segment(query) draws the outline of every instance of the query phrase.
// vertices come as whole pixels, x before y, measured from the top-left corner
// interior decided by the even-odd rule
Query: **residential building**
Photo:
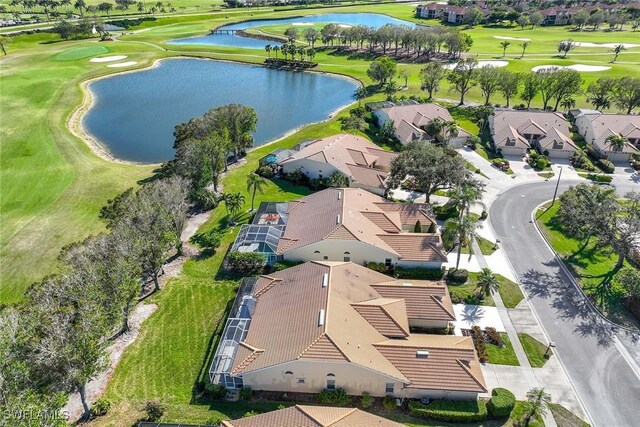
[[[231,251],[263,253],[268,262],[272,263],[279,259],[305,261],[313,260],[352,261],[360,264],[372,262],[407,267],[441,268],[447,259],[429,204],[393,203],[379,196],[358,188],[330,188],[287,203],[262,203],[252,223],[242,227]],[[420,230],[415,232],[418,222]]]
[[[544,17],[543,25],[547,26],[560,25],[567,25],[572,24],[572,19],[575,14],[582,10],[593,13],[597,10],[607,14],[616,13],[620,13],[627,9],[637,9],[640,5],[637,3],[612,3],[610,4],[602,3],[568,7],[556,6],[550,7],[539,11]]]
[[[574,123],[576,128],[588,144],[591,144],[594,149],[601,155],[613,162],[628,162],[633,154],[638,154],[640,146],[640,115],[608,114],[603,114],[599,112],[592,112],[588,114],[581,114],[576,117]],[[622,136],[626,140],[623,147],[614,146],[606,140],[611,135]]]
[[[365,391],[374,396],[392,396],[400,398],[424,398],[474,399],[487,390],[471,337],[418,334],[409,331],[419,321],[438,321],[451,318],[453,312],[446,288],[440,284],[406,280],[399,281],[360,265],[348,262],[312,261],[261,277],[245,279],[228,320],[210,370],[211,381],[231,388],[250,387],[255,390],[314,393],[327,389],[343,388],[350,395],[360,395]],[[416,287],[428,288],[439,287],[440,296],[426,297],[422,294],[411,292]],[[391,297],[385,291],[391,287],[396,287]],[[416,312],[418,306],[425,308]]]
[[[393,122],[395,138],[403,144],[413,141],[420,140],[435,140],[434,135],[430,135],[426,130],[429,123],[434,119],[438,118],[446,122],[452,122],[453,118],[446,108],[436,103],[427,103],[423,104],[399,105],[388,106],[374,111],[374,115],[377,119],[379,127],[388,122]],[[467,140],[471,135],[470,133],[461,128],[457,128],[457,135],[450,137],[446,134],[439,137],[440,139],[447,138],[450,145],[456,147],[460,147],[465,144]]]
[[[285,174],[298,169],[312,179],[326,178],[337,172],[346,176],[349,180],[349,186],[361,188],[379,195],[384,195],[386,188],[385,182],[387,178],[391,162],[398,154],[393,152],[385,151],[365,138],[348,134],[340,134],[306,143],[295,151],[290,152],[288,156],[281,159],[277,163]]]
[[[254,416],[227,421],[222,421],[221,427],[358,427],[404,427],[404,425],[369,413],[355,408],[328,407],[322,406],[295,405],[290,407]]]
[[[418,5],[416,9],[416,13],[418,17],[428,19],[439,19],[451,24],[458,24],[456,25],[463,24],[464,14],[469,8],[439,3],[429,3],[427,4]]]
[[[529,148],[535,148],[542,154],[547,154],[552,158],[570,158],[578,148],[569,136],[570,132],[568,124],[561,113],[541,111],[496,109],[489,119],[489,126],[494,148],[499,149],[506,155],[513,155],[524,156]]]

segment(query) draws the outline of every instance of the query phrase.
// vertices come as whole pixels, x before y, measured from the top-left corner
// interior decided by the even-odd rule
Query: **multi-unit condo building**
[[[585,140],[589,144],[601,155],[614,162],[628,162],[633,154],[640,154],[640,115],[604,114],[598,111],[586,110],[576,114],[574,120],[575,127]],[[625,139],[624,146],[619,146],[609,143],[608,138],[613,135],[620,136]]]
[[[446,108],[436,103],[427,103],[425,104],[393,105],[375,110],[373,114],[377,119],[379,126],[383,126],[386,122],[392,122],[394,127],[394,137],[403,144],[413,141],[420,140],[426,140],[431,141],[437,138],[442,139],[446,138],[451,146],[460,147],[467,141],[471,134],[458,126],[456,135],[430,135],[427,131],[427,127],[431,121],[437,118],[447,122],[453,121],[452,116]]]
[[[393,396],[399,398],[426,398],[474,399],[487,389],[471,338],[449,335],[433,335],[413,333],[412,327],[445,324],[455,318],[446,286],[436,283],[407,280],[398,280],[351,262],[312,261],[270,274],[244,280],[228,320],[210,370],[211,381],[231,388],[250,387],[255,390],[314,393],[324,389],[344,389],[348,394],[359,395],[366,391],[372,396]]]
[[[262,253],[270,265],[280,259],[299,261],[321,260],[332,261],[350,261],[360,264],[372,262],[404,267],[441,268],[447,259],[429,204],[416,204],[394,203],[360,188],[329,188],[290,202],[261,204],[251,224],[243,225],[232,247],[232,251]]]
[[[489,128],[495,150],[500,149],[504,155],[515,155],[524,156],[529,148],[536,148],[541,154],[547,153],[549,157],[562,158],[570,158],[578,148],[571,138],[568,124],[561,113],[540,111],[520,111],[496,109],[489,119]]]

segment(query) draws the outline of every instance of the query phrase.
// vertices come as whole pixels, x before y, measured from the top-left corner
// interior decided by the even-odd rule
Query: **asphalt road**
[[[597,426],[628,427],[640,425],[640,371],[633,361],[640,362],[640,346],[633,335],[619,330],[614,333],[610,324],[602,319],[585,300],[584,296],[576,289],[568,275],[531,222],[532,211],[540,204],[552,198],[555,185],[554,181],[517,186],[502,193],[491,206],[489,218],[498,239],[530,300],[532,306],[548,336],[556,345],[555,352],[561,361],[588,413],[592,423]],[[639,191],[640,186],[631,182],[616,186],[621,195],[632,190]],[[560,185],[560,192],[570,186],[571,182],[566,182]]]

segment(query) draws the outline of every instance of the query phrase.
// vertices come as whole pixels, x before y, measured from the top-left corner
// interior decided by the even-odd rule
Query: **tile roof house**
[[[286,408],[237,420],[222,421],[221,427],[403,427],[404,425],[369,413],[355,408],[342,408],[318,406],[297,405]]]
[[[356,187],[365,189],[379,195],[384,195],[386,189],[385,182],[387,178],[391,162],[399,154],[383,150],[365,138],[348,134],[340,134],[307,143],[297,151],[292,152],[285,158],[278,162],[284,173],[299,169],[311,179],[325,178],[336,172],[340,172],[349,178],[350,187]]]
[[[549,157],[562,158],[570,158],[578,147],[571,139],[568,124],[560,113],[540,111],[532,111],[504,110],[496,109],[489,119],[489,125],[494,147],[501,150],[503,154],[523,156],[529,148],[535,148],[541,153],[548,152]]]
[[[365,390],[373,396],[391,395],[396,397],[472,399],[487,390],[471,337],[412,334],[410,328],[424,322],[455,318],[446,285],[421,281],[393,281],[390,277],[354,263],[313,261],[255,279],[251,292],[243,291],[239,298],[250,303],[242,319],[231,318],[237,314],[232,310],[228,323],[243,319],[246,325],[240,334],[223,333],[224,340],[216,353],[210,372],[211,380],[231,388],[245,386],[260,390],[315,393],[323,389],[343,388],[350,395],[360,395]]]
[[[593,113],[579,115],[575,120],[575,125],[578,131],[584,138],[587,143],[591,143],[594,149],[611,161],[616,162],[628,162],[633,154],[640,154],[640,115],[634,115]],[[621,148],[613,146],[606,139],[612,135],[623,136],[626,140],[625,145]]]
[[[440,235],[436,233],[412,233],[419,220],[423,231],[435,230],[435,222],[429,204],[406,204],[394,203],[361,189],[348,188],[340,189],[331,188],[310,195],[289,203],[288,210],[288,220],[283,233],[278,243],[278,253],[285,259],[306,261],[311,260],[352,261],[362,264],[372,262],[411,267],[440,268],[447,260]]]
[[[445,121],[453,121],[452,116],[446,108],[436,103],[428,103],[424,104],[400,105],[391,106],[375,110],[373,114],[377,118],[379,126],[391,121],[394,126],[394,136],[403,144],[417,140],[434,140],[434,136],[427,133],[426,128],[430,121],[436,118],[439,118]],[[449,144],[455,147],[461,147],[471,135],[470,133],[461,128],[458,128],[458,135],[449,139]]]

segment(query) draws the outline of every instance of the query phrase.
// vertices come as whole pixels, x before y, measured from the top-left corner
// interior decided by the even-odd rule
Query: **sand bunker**
[[[640,47],[640,44],[626,43],[607,43],[599,44],[601,43],[581,42],[574,42],[574,44],[580,47],[599,47],[610,48],[612,49],[621,44],[626,48],[631,48]]]
[[[295,22],[291,24],[294,26],[310,26],[314,25],[313,23],[309,22]]]
[[[350,28],[353,26],[346,24],[338,24],[339,27],[344,28]]]
[[[579,64],[569,66],[549,65],[536,66],[532,68],[532,71],[535,72],[545,69],[547,70],[551,70],[565,68],[572,69],[577,71],[586,72],[592,72],[605,71],[611,69],[611,67],[605,66],[598,66]]]
[[[115,55],[113,56],[102,57],[94,58],[90,59],[90,62],[99,63],[118,61],[127,58],[127,55]]]
[[[137,63],[136,61],[127,61],[129,62],[124,62],[120,63],[112,64],[107,65],[107,67],[117,68],[122,67],[126,67],[134,65],[138,64]]]
[[[504,40],[524,41],[531,41],[531,39],[527,38],[521,38],[502,36],[493,36],[493,38]]]
[[[508,61],[496,60],[488,60],[484,61],[478,61],[478,65],[477,68],[483,68],[488,66],[499,67],[504,67],[508,65],[509,63]],[[457,63],[450,63],[452,64],[448,64],[444,65],[444,68],[450,70],[454,69],[457,65]]]

